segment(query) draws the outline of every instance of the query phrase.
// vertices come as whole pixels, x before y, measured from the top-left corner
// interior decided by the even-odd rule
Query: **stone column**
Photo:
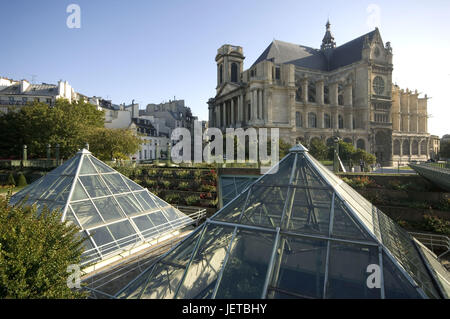
[[[316,103],[319,105],[323,105],[324,103],[324,81],[321,79],[315,83],[316,85]]]
[[[344,105],[347,106],[352,106],[352,84],[350,83],[346,85],[344,91]]]
[[[231,126],[234,126],[235,122],[234,115],[235,112],[234,111],[235,102],[234,104],[234,97],[232,98],[230,104],[231,102],[230,108],[231,106],[231,115],[230,122]]]
[[[251,104],[252,119],[251,117],[252,121],[253,121],[257,119],[257,110],[258,106],[257,93],[256,89],[252,91],[252,106]]]
[[[216,118],[215,127],[220,127],[220,104],[215,106],[215,116]]]
[[[307,79],[303,79],[301,80],[302,92],[302,101],[305,103],[307,103],[308,99],[308,81]]]
[[[326,127],[324,125],[324,111],[323,109],[319,109],[317,113],[317,128],[322,128]]]
[[[237,100],[237,124],[241,124],[242,120],[242,103],[241,98],[242,100],[242,95],[238,95]]]
[[[332,128],[337,129],[339,129],[339,114],[336,109],[335,111],[331,112],[333,113],[332,125]]]
[[[222,116],[223,118],[221,122],[221,126],[225,128],[226,126],[226,102],[225,102],[223,103],[222,104]]]
[[[338,83],[334,82],[329,84],[329,95],[330,105],[334,106],[337,105],[338,105]]]
[[[263,115],[263,94],[262,96],[263,91],[262,89],[258,89],[258,107],[259,119],[263,120],[264,116]]]

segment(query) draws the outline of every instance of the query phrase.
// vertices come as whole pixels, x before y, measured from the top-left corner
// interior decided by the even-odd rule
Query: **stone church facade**
[[[392,47],[388,41],[385,45],[377,28],[373,31],[337,47],[328,22],[326,26],[326,32],[320,49],[274,40],[249,69],[244,71],[243,66],[244,57],[242,46],[224,45],[219,48],[216,56],[217,68],[217,79],[216,96],[208,100],[209,110],[209,126],[221,128],[224,132],[226,127],[243,128],[255,127],[279,128],[280,138],[292,144],[299,141],[307,145],[314,139],[319,139],[328,144],[332,143],[333,136],[337,136],[348,142],[377,156],[377,160],[384,165],[402,164],[415,160],[424,161],[429,158],[430,138],[427,129],[427,96],[419,97],[419,93],[401,89],[392,83]]]

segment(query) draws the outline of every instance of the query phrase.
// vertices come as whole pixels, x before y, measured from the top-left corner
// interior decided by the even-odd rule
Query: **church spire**
[[[332,36],[330,27],[331,25],[328,18],[326,25],[326,32],[322,41],[321,50],[325,50],[335,48],[336,46],[333,35]]]

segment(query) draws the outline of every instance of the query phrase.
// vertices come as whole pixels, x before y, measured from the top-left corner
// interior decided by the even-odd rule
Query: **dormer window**
[[[281,72],[280,67],[276,67],[275,70],[275,78],[276,80],[280,80],[281,76]]]

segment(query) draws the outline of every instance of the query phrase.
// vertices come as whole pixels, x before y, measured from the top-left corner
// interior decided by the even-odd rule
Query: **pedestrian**
[[[364,172],[364,168],[365,164],[363,160],[361,158],[360,163],[361,172]]]

